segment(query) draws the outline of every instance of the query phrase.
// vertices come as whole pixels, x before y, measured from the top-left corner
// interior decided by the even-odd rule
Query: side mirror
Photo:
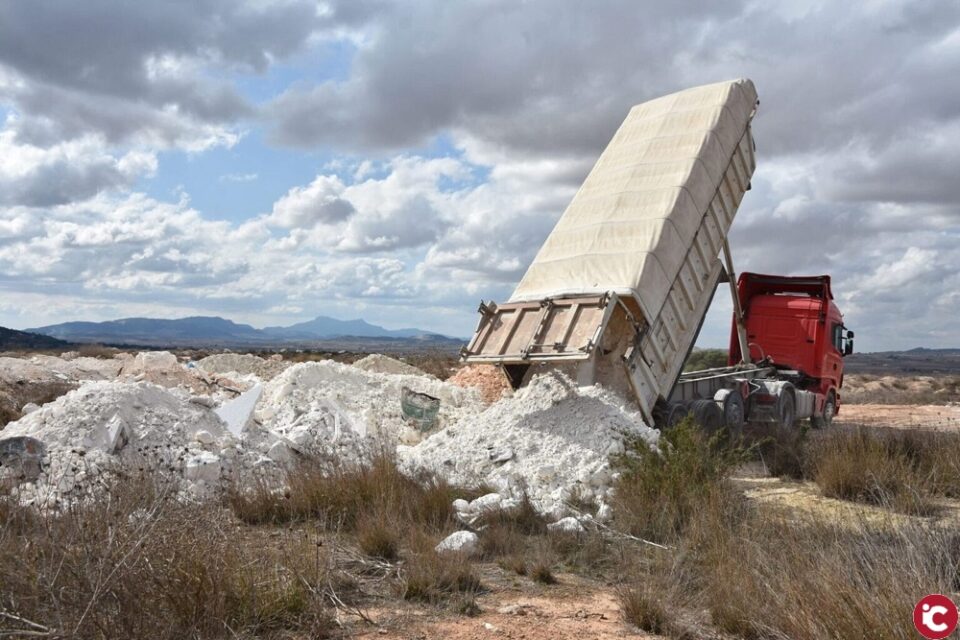
[[[854,339],[854,333],[852,330],[848,330],[847,333],[847,338],[850,340]]]
[[[852,339],[848,339],[845,344],[843,356],[847,356],[853,354],[854,345]]]

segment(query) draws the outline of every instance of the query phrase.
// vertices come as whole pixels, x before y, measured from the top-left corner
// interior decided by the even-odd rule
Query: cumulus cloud
[[[0,271],[8,291],[45,291],[101,314],[162,299],[164,307],[228,312],[312,313],[333,309],[417,318],[454,334],[470,331],[476,299],[506,297],[631,105],[688,86],[746,75],[756,82],[762,103],[754,126],[760,164],[731,235],[738,269],[792,274],[831,273],[849,323],[867,347],[957,346],[960,335],[951,320],[960,304],[960,87],[951,80],[960,66],[960,6],[955,1],[854,3],[660,2],[516,2],[452,3],[428,0],[399,4],[350,0],[279,2],[208,0],[181,4],[90,2],[72,7],[43,0],[0,7],[0,103],[15,115],[0,134]],[[273,190],[273,206],[240,222],[213,221],[184,201],[166,202],[129,192],[143,177],[161,171],[162,149],[206,150],[237,145],[245,127],[263,127],[274,145],[320,153],[319,172],[277,185],[263,169],[255,186]],[[343,69],[268,82],[275,95],[253,105],[240,88],[292,55],[332,43],[351,51]],[[729,309],[721,296],[704,332],[713,345],[725,342]],[[232,183],[248,176],[217,171],[211,179]]]
[[[336,176],[319,175],[312,183],[304,187],[295,187],[273,205],[273,211],[269,221],[279,226],[290,228],[312,227],[320,223],[333,224],[344,221],[355,211],[353,205],[341,197],[345,188],[344,183]]]
[[[157,168],[157,158],[153,153],[133,150],[119,156],[108,154],[102,141],[94,135],[55,144],[45,148],[16,142],[15,131],[9,126],[0,131],[0,205],[22,205],[34,207],[44,207],[84,200],[106,190],[127,187],[139,178],[153,174]]]
[[[24,116],[17,124],[18,137],[31,144],[42,146],[95,133],[112,143],[130,142],[197,150],[235,141],[234,121],[253,113],[253,107],[224,76],[233,71],[262,72],[274,61],[300,50],[322,24],[322,16],[314,2],[295,0],[273,3],[208,0],[168,3],[134,3],[99,0],[74,4],[41,0],[0,5],[0,99],[9,102]]]

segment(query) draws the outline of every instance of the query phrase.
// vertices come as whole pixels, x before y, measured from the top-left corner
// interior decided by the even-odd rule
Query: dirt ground
[[[836,419],[837,423],[849,425],[861,425],[873,427],[914,428],[944,430],[960,429],[960,405],[904,405],[882,404],[843,404]]]
[[[355,637],[384,638],[390,640],[477,640],[493,638],[505,638],[531,640],[570,640],[584,638],[604,639],[630,637],[655,637],[627,627],[622,620],[615,594],[605,585],[568,574],[557,574],[559,584],[542,588],[528,579],[516,579],[513,584],[500,584],[491,588],[490,592],[477,597],[476,602],[481,611],[473,616],[453,616],[428,609],[402,610],[374,612],[374,616],[386,623],[380,630],[372,628],[367,632],[358,632]],[[487,584],[491,583],[490,578],[484,575]]]

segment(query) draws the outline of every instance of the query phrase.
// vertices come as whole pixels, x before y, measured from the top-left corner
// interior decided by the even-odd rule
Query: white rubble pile
[[[314,439],[311,432],[317,425],[326,432],[372,437],[389,446],[397,442],[412,444],[419,441],[423,434],[407,422],[402,413],[400,399],[403,387],[439,398],[438,428],[454,424],[465,417],[477,415],[484,407],[477,392],[421,375],[384,374],[365,371],[352,366],[328,360],[296,364],[265,385],[263,397],[254,415],[264,427],[295,441],[299,438]]]
[[[127,358],[119,379],[89,382],[48,404],[25,407],[24,416],[0,431],[0,440],[27,437],[41,441],[46,453],[41,477],[21,485],[21,498],[40,504],[72,499],[88,491],[101,472],[122,468],[128,471],[159,469],[177,473],[187,494],[199,497],[224,486],[224,480],[259,478],[282,484],[283,470],[304,458],[346,466],[368,462],[376,452],[395,449],[404,470],[429,470],[457,485],[489,484],[496,492],[468,502],[459,499],[454,506],[461,520],[469,525],[491,510],[516,508],[525,493],[537,509],[558,518],[570,515],[564,504],[573,496],[597,501],[597,521],[610,518],[607,500],[614,477],[608,457],[624,450],[624,437],[639,437],[654,445],[658,437],[620,397],[600,387],[579,387],[561,372],[542,373],[514,395],[487,406],[476,389],[461,387],[423,374],[383,373],[327,360],[291,365],[269,381],[258,382],[277,361],[232,354],[213,355],[211,369],[230,369],[250,378],[250,389],[239,395],[216,390],[216,373],[191,372],[167,352],[150,352]],[[402,414],[401,395],[404,388],[440,399],[436,430],[426,435]],[[191,393],[192,383],[176,389],[178,382],[189,377],[204,386],[204,393]],[[556,528],[577,532],[578,522],[561,520]],[[23,374],[34,374],[37,364],[20,364]],[[389,358],[369,360],[380,367]]]
[[[283,360],[281,355],[277,354],[265,359],[255,355],[249,354],[221,353],[208,356],[196,362],[197,367],[210,374],[217,374],[243,376],[255,376],[259,379],[265,381],[271,379],[293,364]]]
[[[658,432],[645,426],[640,415],[628,407],[620,397],[597,386],[579,387],[567,376],[557,371],[539,375],[512,397],[500,400],[481,413],[465,416],[458,422],[428,437],[415,446],[397,448],[404,467],[430,470],[454,483],[487,483],[502,494],[517,497],[525,492],[539,510],[557,516],[565,515],[564,503],[575,493],[581,498],[596,500],[601,505],[608,496],[613,479],[608,456],[624,451],[624,435],[638,436],[652,444],[657,440]]]
[[[62,374],[73,380],[81,381],[102,380],[112,380],[118,376],[127,359],[131,358],[127,353],[121,357],[105,358],[86,357],[73,354],[77,352],[66,352],[60,356],[40,355],[34,356],[29,360],[35,364],[54,373]]]
[[[37,502],[54,501],[70,497],[74,491],[85,491],[96,485],[100,473],[124,467],[128,470],[153,469],[181,472],[190,492],[201,494],[215,487],[224,471],[230,468],[243,454],[238,441],[228,432],[220,418],[207,405],[206,398],[194,398],[179,390],[168,390],[148,383],[90,382],[10,424],[0,433],[3,439],[26,436],[38,439],[45,445],[47,453],[43,474],[36,482],[24,487],[21,495]]]
[[[373,353],[353,363],[354,367],[371,372],[378,373],[404,375],[427,376],[428,374],[414,366],[400,360],[389,357],[381,354]]]

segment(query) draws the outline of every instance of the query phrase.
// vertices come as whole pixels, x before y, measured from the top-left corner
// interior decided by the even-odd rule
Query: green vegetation
[[[690,354],[684,366],[684,371],[697,371],[707,369],[727,366],[728,360],[728,352],[724,349],[694,349]]]

